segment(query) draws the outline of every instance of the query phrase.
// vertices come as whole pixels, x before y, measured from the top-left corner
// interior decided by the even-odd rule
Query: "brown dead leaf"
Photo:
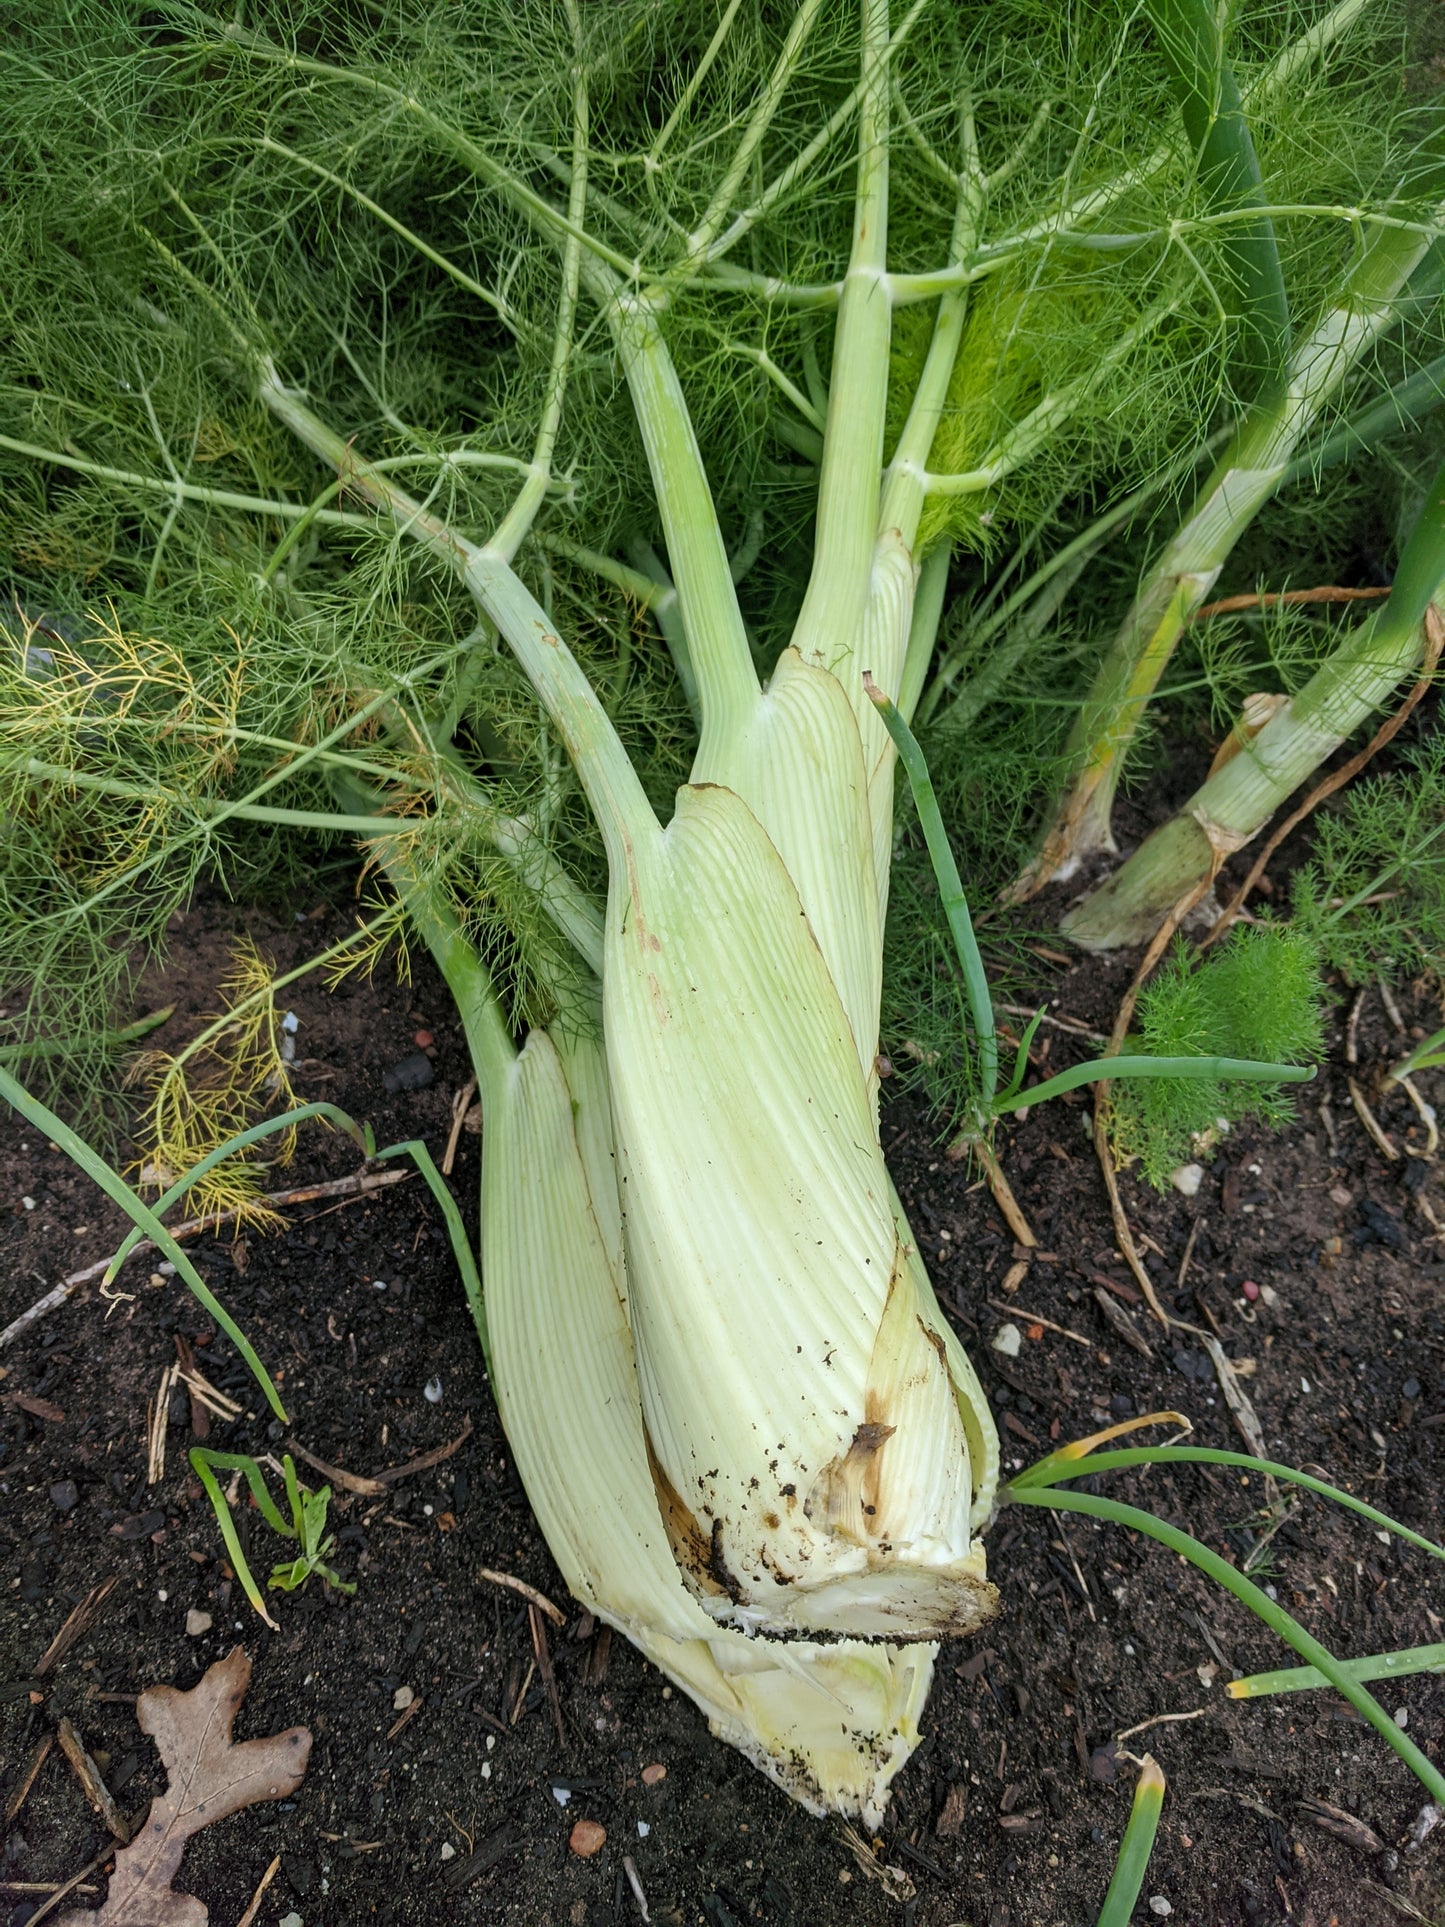
[[[188,1692],[158,1686],[142,1692],[135,1705],[138,1723],[154,1740],[169,1774],[166,1793],[155,1800],[133,1843],[118,1851],[106,1901],[98,1912],[73,1911],[64,1916],[58,1927],[208,1927],[208,1909],[194,1897],[174,1892],[171,1885],[188,1839],[203,1827],[259,1801],[290,1797],[304,1776],[313,1737],[306,1728],[294,1728],[266,1738],[237,1743],[231,1740],[232,1723],[249,1684],[251,1663],[243,1649],[237,1646]]]

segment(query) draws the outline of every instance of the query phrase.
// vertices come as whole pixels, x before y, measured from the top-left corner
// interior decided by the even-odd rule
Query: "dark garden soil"
[[[1225,1699],[1227,1679],[1289,1660],[1258,1624],[1169,1553],[1111,1527],[1019,1509],[998,1519],[988,1543],[1004,1609],[982,1643],[944,1649],[918,1755],[898,1781],[873,1868],[709,1737],[693,1706],[568,1602],[513,1471],[437,1209],[417,1179],[359,1201],[302,1205],[283,1236],[198,1240],[196,1262],[281,1382],[295,1440],[325,1461],[366,1477],[468,1436],[450,1456],[372,1496],[336,1494],[337,1566],[357,1592],[278,1595],[276,1635],[246,1607],[187,1459],[193,1411],[181,1391],[170,1400],[165,1476],[147,1484],[146,1405],[184,1338],[210,1381],[243,1402],[244,1417],[210,1431],[218,1448],[278,1454],[282,1441],[236,1355],[178,1281],[133,1260],[109,1306],[87,1285],[0,1355],[0,1799],[15,1801],[37,1747],[68,1717],[127,1816],[140,1816],[162,1779],[130,1702],[149,1683],[190,1686],[238,1641],[256,1662],[238,1738],[305,1723],[316,1737],[311,1769],[293,1801],[258,1806],[198,1833],[178,1884],[205,1899],[213,1927],[235,1927],[274,1855],[281,1865],[257,1912],[259,1923],[620,1927],[647,1917],[624,1872],[630,1858],[653,1922],[706,1927],[1076,1927],[1096,1919],[1130,1803],[1133,1752],[1153,1751],[1170,1780],[1165,1816],[1138,1918],[1207,1927],[1283,1922],[1362,1927],[1438,1917],[1441,1830],[1416,1852],[1405,1843],[1426,1796],[1404,1767],[1331,1691],[1252,1703]],[[1330,1072],[1306,1092],[1294,1130],[1229,1138],[1193,1199],[1121,1185],[1163,1302],[1191,1325],[1218,1329],[1278,1457],[1313,1466],[1437,1536],[1445,1440],[1445,1249],[1428,1211],[1445,1218],[1440,1166],[1386,1161],[1355,1118],[1338,1034]],[[1199,1339],[1151,1318],[1117,1249],[1081,1100],[1033,1114],[1005,1136],[1004,1161],[1041,1247],[1017,1252],[988,1192],[942,1153],[920,1108],[908,1099],[886,1109],[884,1139],[917,1235],[996,1406],[1009,1465],[1138,1412],[1184,1410],[1204,1443],[1240,1445]],[[439,1155],[467,1064],[443,991],[420,965],[414,983],[298,984],[298,1092],[333,1099],[389,1137],[421,1135]],[[1257,1575],[1336,1652],[1359,1653],[1438,1640],[1445,1599],[1439,1567],[1306,1499],[1279,1526]],[[118,1218],[34,1130],[0,1121],[0,1325],[116,1242]],[[57,1746],[25,1795],[0,1851],[0,1918],[17,1927],[104,1847],[105,1831]],[[1115,1474],[1108,1489],[1167,1514],[1239,1565],[1255,1542],[1264,1492],[1235,1473]],[[177,1008],[156,1042],[177,1045],[213,1010],[237,917],[212,904],[176,928],[171,968],[150,995]],[[1129,966],[1039,960],[1039,986],[1065,1015],[1107,1030]],[[1437,1760],[1445,1751],[1445,1682],[1419,1677],[1382,1688],[1382,1703]],[[525,1601],[477,1576],[484,1566],[527,1580],[568,1612],[549,1637],[557,1713],[538,1673]],[[350,909],[341,903],[295,925],[254,918],[251,931],[283,968],[336,938]],[[313,1128],[281,1183],[338,1177],[358,1167],[348,1140]],[[1361,1086],[1400,1048],[1376,993],[1357,1027]],[[77,1602],[113,1578],[96,1624],[41,1675],[40,1660]],[[417,1047],[431,1033],[431,1086],[388,1095],[383,1074]],[[480,1142],[463,1134],[452,1183],[473,1231]],[[1398,1146],[1422,1146],[1418,1117],[1401,1096],[1379,1107]],[[595,1858],[568,1852],[579,1816],[607,1829]],[[253,1561],[264,1573],[280,1546],[251,1513]],[[990,1349],[1005,1319],[1025,1333],[1017,1358]],[[1077,1039],[1047,1031],[1050,1067],[1074,1060]],[[61,1905],[99,1906],[101,1871]],[[1422,995],[1404,1021],[1439,1021]]]

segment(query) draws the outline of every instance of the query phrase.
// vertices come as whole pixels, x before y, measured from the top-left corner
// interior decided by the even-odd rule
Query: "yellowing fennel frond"
[[[688,786],[666,831],[631,837],[627,877],[610,892],[604,968],[604,1026],[623,1212],[631,1319],[651,1462],[674,1553],[691,1588],[717,1621],[783,1635],[829,1634],[901,1640],[965,1634],[993,1615],[996,1600],[972,1526],[986,1476],[974,1453],[993,1433],[974,1380],[960,1381],[895,1204],[850,1023],[786,867],[755,816],[731,789]]]
[[[758,1642],[715,1624],[685,1589],[667,1543],[650,1476],[620,1268],[621,1241],[604,1064],[599,1044],[533,1032],[512,1066],[488,1080],[484,1091],[483,1252],[495,1387],[512,1450],[548,1544],[574,1596],[623,1633],[704,1710],[712,1729],[814,1813],[837,1812],[879,1825],[891,1781],[915,1748],[935,1655],[934,1647]]]

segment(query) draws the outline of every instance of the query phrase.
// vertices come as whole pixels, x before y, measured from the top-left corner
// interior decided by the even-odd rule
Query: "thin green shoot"
[[[217,1471],[235,1471],[245,1478],[254,1502],[269,1526],[282,1537],[296,1541],[299,1550],[293,1559],[276,1563],[269,1577],[268,1587],[288,1592],[300,1589],[314,1573],[342,1593],[354,1593],[355,1583],[342,1580],[326,1562],[335,1548],[335,1537],[325,1534],[331,1488],[310,1489],[300,1484],[292,1457],[284,1453],[281,1464],[290,1518],[284,1517],[272,1499],[259,1464],[251,1455],[225,1453],[193,1446],[188,1457],[214,1511],[231,1564],[253,1608],[273,1631],[280,1629],[269,1611],[247,1561],[229,1504],[215,1475]]]
[[[205,1283],[192,1261],[155,1213],[122,1178],[119,1173],[52,1110],[30,1094],[9,1072],[0,1066],[0,1096],[54,1143],[127,1213],[142,1235],[147,1236],[174,1266],[191,1291],[233,1343],[261,1387],[274,1414],[285,1423],[289,1418],[271,1377],[244,1334]]]
[[[1157,1833],[1166,1786],[1165,1775],[1152,1755],[1146,1754],[1142,1760],[1130,1814],[1114,1871],[1099,1917],[1098,1927],[1128,1927],[1141,1890]]]
[[[922,750],[900,712],[864,669],[863,685],[887,730],[905,770],[938,885],[943,908],[958,955],[977,1042],[981,1106],[986,1116],[993,1114],[998,1078],[998,1041],[990,991],[961,880]]]
[[[996,1100],[993,1109],[995,1115],[1028,1108],[1088,1083],[1129,1078],[1170,1078],[1227,1079],[1249,1082],[1310,1082],[1317,1074],[1315,1067],[1272,1064],[1253,1060],[1222,1057],[1164,1057],[1123,1055],[1074,1066],[1041,1084]]]
[[[1341,1661],[1342,1668],[1355,1680],[1365,1681],[1445,1671],[1445,1642]],[[1325,1687],[1332,1683],[1312,1665],[1278,1670],[1229,1681],[1225,1690],[1231,1698],[1249,1699]]]
[[[1300,1487],[1337,1504],[1438,1559],[1445,1560],[1444,1548],[1350,1493],[1295,1468],[1242,1453],[1198,1447],[1174,1446],[1125,1448],[1109,1452],[1083,1452],[1072,1446],[1061,1448],[1017,1475],[1011,1484],[1014,1491],[1022,1487],[1046,1488],[1071,1479],[1143,1465],[1162,1464],[1204,1464],[1230,1467],[1266,1475]]]
[[[409,1156],[423,1177],[442,1212],[451,1246],[478,1333],[484,1360],[490,1369],[491,1356],[480,1273],[455,1199],[422,1140],[417,1139],[396,1143],[376,1153],[374,1161],[378,1163],[396,1156]]]
[[[120,1048],[143,1038],[168,1020],[176,1007],[172,1004],[149,1013],[124,1027],[99,1033],[95,1041],[102,1048],[108,1050]],[[71,1047],[70,1040],[52,1039],[35,1039],[0,1046],[0,1064],[65,1054]]]
[[[1061,1510],[1110,1521],[1153,1538],[1188,1561],[1249,1608],[1307,1663],[1313,1665],[1383,1738],[1414,1773],[1436,1803],[1445,1804],[1445,1777],[1378,1703],[1302,1625],[1222,1557],[1189,1534],[1142,1509],[1093,1494],[1065,1492],[1047,1486],[1014,1484],[1000,1490],[999,1504],[1017,1503]],[[1089,1468],[1076,1466],[1074,1476],[1082,1476]]]
[[[1158,1057],[1150,1055],[1122,1055],[1074,1066],[1024,1092],[1021,1087],[1027,1066],[1029,1044],[1043,1014],[1040,1010],[1025,1033],[1007,1089],[998,1094],[998,1041],[989,986],[960,877],[922,748],[897,708],[865,670],[864,687],[890,735],[907,776],[963,976],[978,1048],[981,1113],[987,1124],[1010,1112],[1025,1109],[1088,1083],[1134,1078],[1189,1078],[1270,1083],[1309,1082],[1316,1076],[1315,1069],[1219,1056]]]
[[[1445,1026],[1424,1039],[1405,1057],[1392,1066],[1385,1077],[1386,1084],[1402,1082],[1419,1071],[1445,1067]]]

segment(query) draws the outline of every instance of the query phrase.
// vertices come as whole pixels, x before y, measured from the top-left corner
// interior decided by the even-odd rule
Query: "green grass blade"
[[[1098,1927],[1128,1927],[1142,1887],[1158,1828],[1166,1785],[1164,1774],[1151,1755],[1146,1754],[1136,1786],[1133,1803],[1113,1875],[1099,1916]]]
[[[1072,1067],[1041,1084],[996,1100],[992,1110],[997,1114],[1030,1107],[1088,1083],[1129,1078],[1194,1078],[1283,1083],[1312,1081],[1317,1074],[1314,1067],[1302,1067],[1220,1057],[1159,1057],[1148,1055],[1128,1055],[1096,1060]]]
[[[1200,1447],[1164,1446],[1132,1448],[1073,1456],[1056,1452],[1021,1472],[1011,1483],[1015,1489],[1024,1485],[1041,1488],[1102,1472],[1160,1463],[1217,1465],[1254,1471],[1300,1487],[1340,1505],[1437,1559],[1445,1560],[1445,1549],[1346,1491],[1289,1466],[1239,1453]]]
[[[173,1004],[149,1013],[122,1029],[98,1033],[94,1040],[101,1048],[112,1049],[137,1041],[166,1022],[175,1009]],[[22,1042],[0,1045],[0,1064],[30,1060],[62,1055],[73,1047],[73,1040],[37,1039]]]
[[[1360,1684],[1351,1678],[1340,1662],[1280,1606],[1218,1554],[1187,1533],[1141,1509],[1096,1495],[1061,1491],[1049,1488],[1008,1486],[999,1493],[999,1504],[1018,1503],[1062,1510],[1107,1520],[1148,1535],[1186,1559],[1245,1605],[1348,1700],[1411,1769],[1436,1803],[1445,1805],[1445,1776]]]
[[[1196,149],[1198,178],[1211,212],[1258,208],[1256,217],[1228,225],[1224,253],[1233,286],[1227,290],[1225,305],[1242,325],[1235,357],[1238,373],[1255,385],[1271,385],[1282,373],[1290,345],[1289,304],[1272,221],[1264,209],[1266,201],[1258,160],[1237,84],[1223,49],[1223,11],[1210,0],[1146,0],[1188,137]]]
[[[211,1504],[231,1564],[254,1610],[273,1631],[279,1631],[279,1626],[267,1610],[263,1596],[253,1577],[241,1546],[235,1523],[223,1492],[208,1463],[221,1463],[233,1455],[207,1454],[200,1448],[192,1448],[189,1455],[191,1464]]]
[[[21,1113],[79,1166],[132,1220],[174,1266],[190,1290],[231,1340],[264,1392],[273,1413],[284,1422],[290,1421],[270,1376],[247,1339],[199,1275],[193,1262],[160,1220],[112,1166],[59,1117],[0,1067],[0,1097]]]
[[[258,1463],[250,1455],[220,1452],[207,1447],[194,1447],[190,1453],[193,1461],[199,1456],[214,1470],[240,1472],[245,1478],[258,1509],[272,1529],[283,1537],[297,1538],[298,1534],[294,1526],[284,1518],[271,1497]]]
[[[411,1157],[430,1189],[443,1214],[453,1252],[478,1332],[484,1358],[490,1370],[491,1356],[480,1273],[456,1202],[423,1141],[418,1139],[394,1144],[376,1153],[376,1162],[403,1155]]]
[[[908,779],[961,968],[977,1041],[982,1099],[986,1111],[992,1115],[998,1075],[998,1045],[992,1001],[965,894],[921,747],[895,705],[885,696],[865,670],[864,686],[893,742]]]
[[[1342,1668],[1353,1680],[1364,1681],[1445,1671],[1445,1642],[1393,1651],[1340,1662]],[[1330,1682],[1313,1665],[1273,1671],[1227,1682],[1225,1691],[1231,1698],[1255,1698],[1328,1686]]]
[[[369,1125],[360,1125],[340,1108],[323,1101],[317,1101],[263,1121],[231,1137],[208,1153],[162,1193],[152,1208],[159,1217],[210,1171],[225,1160],[268,1136],[318,1116],[334,1123],[354,1139],[369,1160],[374,1154],[374,1140]],[[107,1283],[114,1278],[125,1259],[144,1233],[138,1228],[129,1233],[118,1249],[106,1274]]]

